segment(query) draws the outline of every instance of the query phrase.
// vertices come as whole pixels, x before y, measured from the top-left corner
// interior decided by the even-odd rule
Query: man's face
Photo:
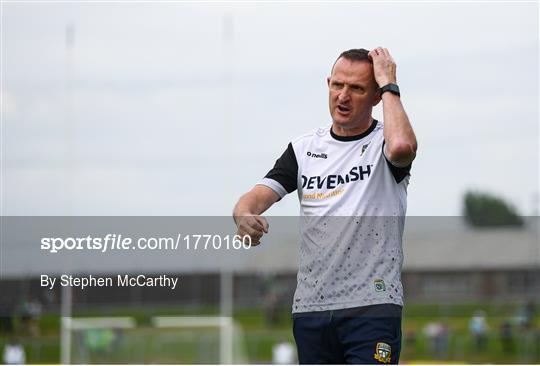
[[[339,58],[336,62],[331,76],[327,79],[329,88],[329,103],[330,111],[334,124],[347,129],[352,129],[360,127],[370,120],[372,109],[380,100],[380,96],[377,90],[378,88],[374,77],[372,64],[367,61],[353,61],[343,58]]]

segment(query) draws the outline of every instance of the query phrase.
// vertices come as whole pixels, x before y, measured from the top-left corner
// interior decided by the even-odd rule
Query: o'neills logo
[[[334,174],[323,177],[319,176],[305,177],[307,176],[302,175],[302,189],[320,189],[324,188],[329,189],[333,189],[340,185],[345,184],[352,182],[369,178],[371,171],[371,167],[374,165],[368,165],[362,166],[354,166],[347,174],[343,175]]]
[[[317,158],[327,159],[327,157],[328,157],[326,153],[322,153],[316,154],[317,153],[312,153],[308,151],[307,154],[308,157]]]

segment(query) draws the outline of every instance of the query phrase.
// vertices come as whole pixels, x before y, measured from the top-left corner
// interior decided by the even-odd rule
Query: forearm
[[[394,164],[400,166],[407,166],[413,161],[416,155],[417,144],[415,135],[409,120],[402,105],[400,97],[390,92],[384,92],[381,96],[383,104],[385,150],[386,157]],[[369,56],[373,59],[374,76],[377,83],[381,88],[387,85],[396,83],[396,64],[386,48],[379,47],[369,52]]]
[[[263,212],[263,208],[259,202],[257,202],[256,196],[250,191],[241,196],[233,210],[233,215],[235,218],[239,216],[252,215],[259,215]]]
[[[417,147],[417,141],[411,124],[402,104],[400,97],[389,92],[382,94],[384,125],[384,135],[386,147],[386,151],[388,159],[393,162],[404,166],[410,164],[415,158]]]
[[[279,196],[269,188],[264,186],[255,186],[253,189],[241,196],[233,210],[233,215],[235,222],[237,222],[237,218],[242,216],[259,215],[266,211],[269,207],[279,199]]]

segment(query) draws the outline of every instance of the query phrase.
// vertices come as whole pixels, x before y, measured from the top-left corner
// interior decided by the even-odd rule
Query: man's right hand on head
[[[237,235],[243,237],[247,235],[251,238],[251,244],[255,246],[259,245],[261,237],[266,233],[268,233],[269,226],[267,221],[264,217],[257,215],[244,215],[237,217],[236,221],[237,227]]]

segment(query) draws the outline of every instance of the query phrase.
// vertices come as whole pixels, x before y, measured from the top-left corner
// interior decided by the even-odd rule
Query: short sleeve
[[[385,142],[383,142],[382,151],[383,155],[392,174],[396,182],[396,183],[400,184],[407,175],[410,175],[410,171],[412,166],[412,163],[404,167],[400,167],[396,166],[386,157],[385,150]]]
[[[298,185],[297,181],[298,169],[298,165],[292,144],[289,143],[286,150],[276,162],[273,168],[265,176],[260,184],[265,185],[274,190],[281,197],[296,190]]]

